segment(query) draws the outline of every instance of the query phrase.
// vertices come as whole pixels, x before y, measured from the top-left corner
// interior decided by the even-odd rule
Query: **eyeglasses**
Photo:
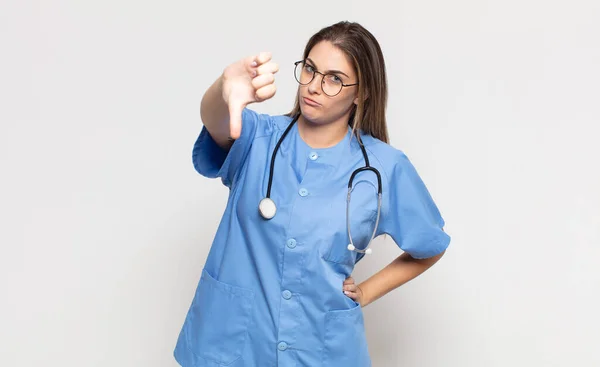
[[[307,85],[311,83],[317,73],[323,76],[321,86],[323,92],[327,95],[331,97],[335,96],[340,93],[343,87],[346,87],[358,85],[358,83],[348,84],[343,84],[342,80],[335,74],[330,73],[324,74],[318,71],[311,65],[304,60],[294,62],[295,66],[295,78],[300,85]]]

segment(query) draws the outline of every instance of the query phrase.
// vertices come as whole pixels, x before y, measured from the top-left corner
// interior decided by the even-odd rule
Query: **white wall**
[[[389,118],[392,143],[411,157],[441,208],[454,241],[445,257],[429,272],[365,308],[369,342],[376,367],[599,366],[600,355],[593,350],[600,341],[600,212],[600,127],[600,26],[598,1],[405,1],[392,5],[386,1],[293,2],[287,11],[281,1],[233,2],[104,0],[75,1],[3,2],[0,9],[0,366],[97,367],[176,366],[171,354],[226,200],[227,191],[218,181],[202,178],[192,169],[191,147],[201,127],[198,110],[200,96],[228,63],[262,50],[270,50],[281,67],[276,98],[253,108],[270,113],[288,112],[296,89],[291,70],[309,37],[321,27],[343,19],[359,21],[378,36],[387,59],[390,93]],[[355,274],[358,281],[380,269],[400,253],[391,240],[380,240],[373,256],[360,263]]]

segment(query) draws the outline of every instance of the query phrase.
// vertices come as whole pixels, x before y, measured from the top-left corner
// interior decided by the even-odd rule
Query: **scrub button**
[[[316,152],[312,152],[311,154],[310,152],[309,158],[314,161],[315,160],[318,158],[318,154]]]
[[[292,294],[289,290],[284,290],[282,293],[283,298],[287,300],[289,300],[291,298]]]
[[[296,247],[296,240],[292,238],[293,239],[288,239],[287,242],[287,246],[292,249]]]
[[[304,188],[301,188],[299,191],[299,195],[303,197],[307,196],[308,194],[308,190]]]
[[[278,349],[281,351],[285,351],[286,350],[288,346],[287,343],[284,342],[280,342],[278,345]]]

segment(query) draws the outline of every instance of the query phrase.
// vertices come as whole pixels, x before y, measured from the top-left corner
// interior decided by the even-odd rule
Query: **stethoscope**
[[[359,253],[371,254],[372,250],[369,247],[376,234],[380,217],[382,198],[382,183],[379,171],[375,168],[370,166],[368,156],[361,140],[357,139],[363,155],[365,166],[354,170],[348,182],[348,191],[346,203],[346,223],[350,244],[346,247],[351,251],[355,251]],[[377,177],[378,189],[378,204],[376,221],[373,232],[367,246],[363,249],[357,249],[353,242],[350,227],[350,217],[349,212],[351,196],[353,189],[352,183],[356,175],[364,171],[373,171]],[[271,159],[268,184],[266,197],[261,200],[259,204],[259,212],[264,219],[270,220],[275,216],[277,209],[275,202],[270,197],[273,175],[275,159],[278,149],[295,122],[299,119],[300,113],[291,121],[279,140],[276,145]]]

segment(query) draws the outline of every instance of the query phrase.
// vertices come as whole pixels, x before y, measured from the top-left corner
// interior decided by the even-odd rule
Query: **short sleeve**
[[[239,138],[235,140],[228,152],[220,147],[211,136],[205,126],[203,126],[200,133],[193,146],[192,157],[194,167],[197,172],[206,177],[211,178],[220,178],[225,186],[230,187],[233,183],[236,175],[243,165],[254,140],[257,136],[265,133],[271,125],[270,116],[263,114],[259,114],[245,107],[242,113],[242,130]]]
[[[428,258],[440,254],[449,246],[450,236],[443,229],[445,223],[430,193],[415,168],[406,155],[401,153],[389,177],[388,200],[383,200],[387,204],[384,208],[381,226],[382,232],[389,234],[400,248],[415,258]]]

